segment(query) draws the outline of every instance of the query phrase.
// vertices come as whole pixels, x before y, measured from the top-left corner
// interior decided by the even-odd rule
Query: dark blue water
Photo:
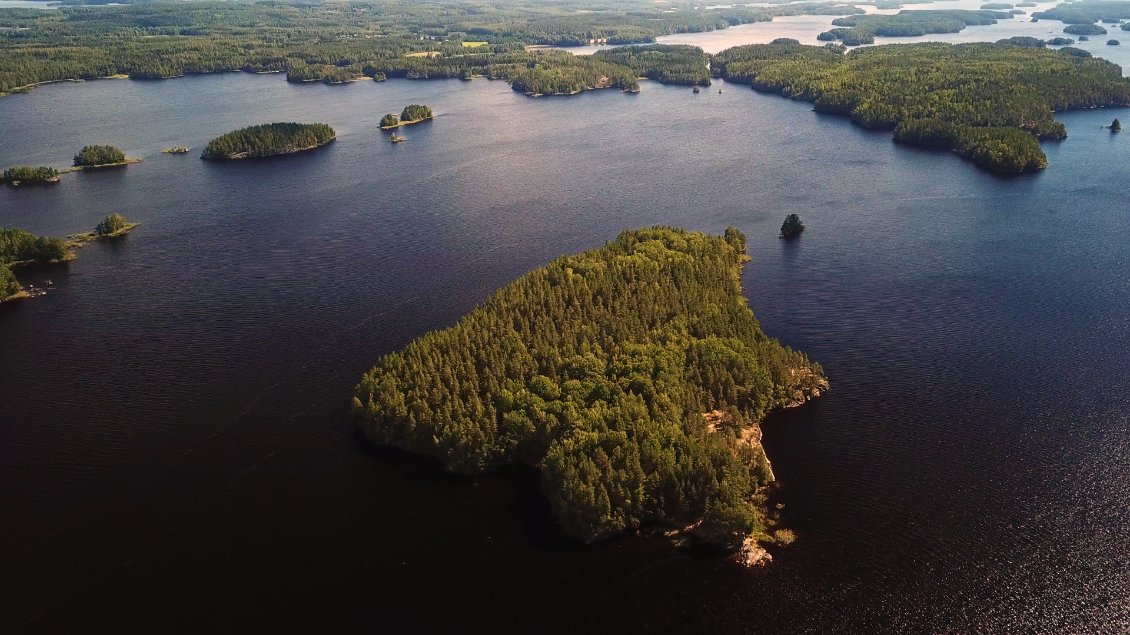
[[[157,82],[104,81],[49,86],[0,100],[0,164],[65,164],[84,143],[114,143],[145,162],[117,171],[69,175],[55,188],[0,189],[0,224],[58,236],[89,228],[110,211],[143,223],[123,241],[89,246],[69,265],[20,273],[24,283],[55,282],[49,295],[0,309],[0,632],[370,632],[402,627],[415,630],[769,632],[837,631],[1111,633],[1130,631],[1130,214],[1130,139],[1098,128],[1126,111],[1063,114],[1070,138],[1045,146],[1051,166],[1036,177],[1000,180],[951,155],[906,148],[799,103],[723,84],[724,94],[647,84],[638,96],[609,92],[533,100],[485,80],[293,86],[278,77],[235,74]],[[530,474],[519,471],[470,481],[446,476],[432,464],[366,445],[351,429],[347,403],[358,377],[380,355],[455,320],[496,288],[558,255],[596,247],[626,228],[662,223],[715,232],[734,224],[750,238],[745,291],[765,330],[823,363],[834,389],[817,403],[769,419],[764,442],[780,481],[785,521],[799,536],[768,568],[751,571],[650,538],[622,538],[583,548],[558,534]],[[339,130],[339,140],[324,150],[273,161],[217,165],[196,159],[205,141],[232,128],[277,120],[324,121]],[[437,120],[406,129],[407,143],[392,145],[376,130],[379,117],[414,102],[433,105]],[[810,229],[795,243],[776,239],[781,218],[796,211]],[[192,145],[188,156],[160,155],[162,146]]]

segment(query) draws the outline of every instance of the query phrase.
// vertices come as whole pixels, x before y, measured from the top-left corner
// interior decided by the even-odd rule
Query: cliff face
[[[695,533],[709,541],[737,549],[746,536],[764,534],[766,518],[758,492],[774,478],[760,443],[759,421],[771,410],[801,403],[815,396],[827,385],[817,364],[763,334],[739,286],[746,241],[735,229],[718,238],[669,227],[627,231],[602,248],[559,259],[506,286],[451,328],[423,335],[400,352],[382,357],[358,385],[353,405],[357,424],[375,443],[396,446],[440,459],[453,472],[476,474],[515,462],[541,468],[544,489],[562,529],[586,542],[654,523],[695,527]]]

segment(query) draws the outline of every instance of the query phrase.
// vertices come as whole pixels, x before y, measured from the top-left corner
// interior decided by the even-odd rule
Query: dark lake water
[[[90,228],[105,214],[118,211],[143,224],[123,241],[88,246],[71,265],[20,273],[25,283],[55,282],[48,296],[0,308],[0,632],[375,632],[400,630],[784,633],[832,631],[1110,633],[1130,631],[1130,179],[1130,133],[1114,136],[1099,127],[1126,110],[1067,113],[1068,140],[1045,145],[1051,166],[1038,176],[1000,180],[949,154],[907,148],[799,103],[720,83],[723,94],[646,83],[638,96],[607,92],[533,100],[486,80],[292,86],[278,76],[227,75],[156,82],[103,81],[49,86],[0,100],[0,164],[65,164],[84,143],[113,143],[145,161],[123,170],[68,175],[58,187],[0,189],[0,224],[58,236]],[[769,419],[764,443],[780,480],[785,520],[799,538],[767,568],[751,571],[650,538],[622,538],[583,548],[559,535],[529,473],[458,480],[411,456],[371,448],[352,430],[347,404],[356,381],[377,357],[456,319],[499,286],[561,254],[597,247],[624,228],[668,223],[714,233],[734,224],[750,238],[745,291],[765,330],[823,363],[834,389],[817,403]],[[273,161],[216,165],[196,158],[206,140],[234,128],[277,120],[324,121],[337,128],[340,140],[320,151]],[[376,130],[379,117],[413,102],[431,104],[439,117],[406,130],[407,143],[392,145]],[[796,211],[810,228],[797,242],[777,240],[781,218]],[[188,156],[160,155],[161,147],[192,145]]]

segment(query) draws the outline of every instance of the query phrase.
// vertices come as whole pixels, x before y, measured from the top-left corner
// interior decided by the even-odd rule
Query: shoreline
[[[21,288],[21,290],[16,293],[6,297],[0,299],[0,304],[11,302],[24,299],[31,297],[31,294],[27,291]]]
[[[107,168],[116,168],[141,163],[143,159],[137,158],[128,158],[124,161],[115,163],[84,166],[75,166],[59,171],[60,175],[89,170],[95,170]]]
[[[7,267],[10,271],[18,268],[36,266],[48,266],[66,263],[76,260],[78,256],[75,250],[80,249],[91,243],[104,239],[111,239],[123,237],[142,223],[127,223],[124,227],[112,233],[99,235],[96,231],[85,232],[69,235],[65,241],[65,246],[68,251],[66,256],[62,258],[43,261],[35,260],[15,261],[0,265],[0,267]],[[38,291],[34,294],[23,288],[21,283],[19,292],[0,299],[0,304],[37,297],[46,293]]]

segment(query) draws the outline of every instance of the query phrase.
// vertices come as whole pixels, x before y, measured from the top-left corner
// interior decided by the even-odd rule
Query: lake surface
[[[55,282],[48,296],[0,308],[0,555],[4,573],[0,632],[425,632],[441,630],[786,633],[830,631],[1116,633],[1130,630],[1130,242],[1130,137],[1099,129],[1126,110],[1063,114],[1070,138],[1045,145],[1051,167],[1027,178],[998,179],[949,154],[911,149],[795,102],[722,83],[723,94],[645,83],[637,96],[608,91],[535,101],[488,80],[291,85],[278,76],[227,74],[155,82],[105,81],[51,85],[0,100],[0,164],[64,165],[84,143],[113,143],[145,161],[121,170],[68,175],[54,188],[0,188],[0,224],[58,236],[85,229],[113,211],[143,224],[123,241],[87,246],[70,265],[20,273],[24,283]],[[659,539],[626,537],[583,548],[557,532],[532,475],[520,471],[478,479],[448,478],[432,464],[370,446],[352,430],[347,408],[352,388],[377,357],[460,317],[494,289],[559,255],[599,246],[623,229],[667,223],[712,232],[736,225],[750,238],[744,289],[765,330],[823,363],[834,388],[823,399],[767,421],[764,443],[780,480],[784,517],[799,539],[764,569],[744,570],[715,555],[687,552]],[[196,158],[209,138],[246,125],[278,120],[323,121],[337,128],[340,140],[322,150],[273,161],[216,165]],[[437,120],[404,130],[409,142],[393,145],[376,129],[379,118],[412,102],[433,105]],[[782,217],[796,211],[810,228],[797,242],[776,239]],[[161,147],[193,146],[190,155],[160,155]]]

